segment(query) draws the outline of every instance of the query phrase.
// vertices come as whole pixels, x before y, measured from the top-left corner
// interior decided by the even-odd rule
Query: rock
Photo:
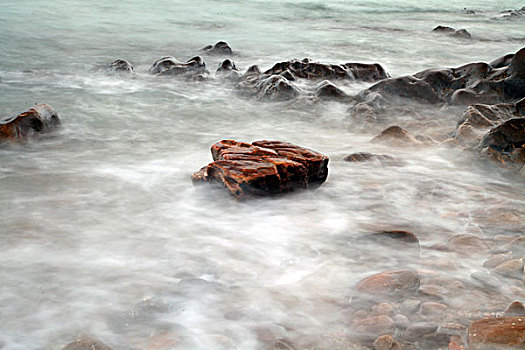
[[[227,43],[223,41],[219,41],[214,45],[209,45],[205,47],[201,50],[207,54],[218,55],[231,55],[233,54],[233,50],[231,48]]]
[[[258,98],[267,98],[271,100],[279,101],[292,99],[299,95],[300,90],[296,87],[284,77],[280,75],[273,75],[258,81],[255,85],[253,90]]]
[[[504,164],[508,163],[523,164],[525,163],[525,118],[514,118],[506,121],[496,127],[492,128],[484,137],[480,143],[479,147],[482,154],[493,160]]]
[[[82,337],[78,339],[62,348],[62,350],[111,350],[111,348],[99,341],[95,339],[87,337]]]
[[[482,266],[486,268],[491,269],[496,267],[506,261],[510,259],[511,255],[510,257],[508,254],[499,254],[495,255],[491,258],[485,261]]]
[[[525,95],[525,48],[521,48],[513,57],[510,62],[506,73],[507,76],[504,80],[504,84],[503,86],[505,95],[511,99],[522,99]]]
[[[397,252],[401,253],[400,258],[407,257],[405,258],[412,259],[416,255],[418,255],[420,250],[418,238],[412,233],[408,231],[398,230],[386,230],[373,233],[361,235],[356,238],[363,251],[368,250],[375,250],[379,246],[388,246],[394,253]],[[363,244],[369,245],[367,247]]]
[[[475,254],[483,254],[488,252],[489,248],[485,242],[477,236],[466,234],[460,234],[452,237],[448,240],[447,245],[450,250],[464,255]]]
[[[369,316],[374,316],[385,315],[391,317],[393,316],[394,309],[393,308],[389,303],[382,303],[375,305],[372,309],[371,314],[370,312]]]
[[[229,59],[226,59],[220,64],[216,72],[217,73],[228,73],[234,71],[238,71],[238,70],[233,61]]]
[[[505,246],[505,249],[511,252],[516,256],[525,256],[525,236],[521,236],[512,240],[509,244]]]
[[[408,131],[398,126],[390,126],[372,139],[371,142],[378,143],[389,143],[397,146],[410,145],[418,142],[410,135],[409,135]]]
[[[349,162],[358,162],[377,161],[383,164],[390,165],[401,165],[402,162],[395,158],[391,156],[382,154],[376,154],[365,152],[361,152],[357,153],[354,153],[347,156],[342,160]]]
[[[424,284],[426,285],[421,285],[418,291],[418,295],[425,297],[427,300],[431,300],[435,301],[440,302],[444,301],[445,297],[449,292],[447,289],[439,285],[431,284]]]
[[[409,340],[416,340],[421,337],[427,335],[437,332],[438,326],[436,323],[428,322],[418,322],[414,323],[407,328],[403,335],[403,337]]]
[[[422,315],[437,318],[441,317],[445,315],[448,309],[449,308],[445,305],[441,303],[435,302],[425,302],[421,304],[420,312],[421,310]]]
[[[108,65],[107,70],[112,73],[122,72],[129,73],[133,72],[133,67],[129,61],[121,59],[117,59]]]
[[[402,348],[399,342],[396,340],[390,335],[381,335],[383,336],[379,336],[374,342],[373,345],[373,349],[376,350],[401,350]]]
[[[446,26],[442,26],[440,25],[436,27],[431,31],[437,33],[441,33],[450,34],[455,32],[456,31],[454,28]]]
[[[277,63],[271,68],[263,73],[266,75],[278,75],[288,70],[294,77],[306,79],[345,79],[367,81],[376,81],[387,78],[388,75],[382,66],[378,64],[348,63],[337,65],[311,62],[308,58],[301,61],[297,60],[286,61]]]
[[[514,54],[508,54],[494,60],[489,63],[490,66],[494,68],[501,68],[505,67],[509,65],[511,61],[514,56]]]
[[[403,330],[405,330],[410,325],[410,321],[409,320],[406,316],[399,314],[395,314],[392,318],[394,322],[396,328]]]
[[[395,331],[394,323],[390,317],[382,315],[365,318],[367,319],[357,320],[352,323],[351,333],[357,337],[362,339],[373,340],[382,335],[393,335]]]
[[[258,141],[250,144],[228,140],[224,140],[213,145],[211,149],[214,162],[210,164],[193,174],[192,179],[194,183],[207,182],[220,182],[235,197],[239,199],[252,195],[260,196],[287,192],[299,189],[315,188],[320,185],[326,180],[328,173],[328,157],[311,150],[285,142],[275,141]]]
[[[469,349],[473,350],[490,349],[521,349],[525,348],[525,317],[498,317],[496,318],[485,318],[474,321],[470,326],[468,332],[468,337]]]
[[[504,316],[525,316],[525,308],[524,304],[518,301],[514,301],[514,302],[510,304],[507,308],[504,313]]]
[[[324,82],[319,83],[315,89],[315,97],[325,100],[338,100],[345,99],[349,97],[346,93],[327,80],[322,81]]]
[[[442,323],[439,328],[438,332],[444,334],[451,336],[458,335],[462,335],[466,332],[467,328],[465,325],[457,323]]]
[[[205,74],[209,74],[209,72],[206,68],[205,62],[203,60],[200,56],[193,57],[185,63],[177,61],[174,57],[170,56],[166,56],[154,62],[152,66],[149,70],[150,73],[160,75],[165,75],[180,76],[190,78],[194,78],[200,75]]]
[[[523,279],[524,268],[524,264],[523,259],[512,259],[501,264],[494,268],[493,272],[506,277],[514,278],[519,280]]]
[[[375,295],[395,296],[411,294],[415,292],[419,288],[420,280],[419,274],[417,272],[410,270],[393,270],[389,271],[386,271],[370,276],[364,279],[357,284],[357,291],[364,294]]]
[[[420,308],[421,301],[419,300],[414,299],[404,300],[400,307],[401,312],[405,315],[411,315],[417,312]]]
[[[471,34],[465,29],[461,29],[456,31],[450,36],[466,39],[471,39]]]
[[[446,26],[436,26],[438,27],[434,28],[432,32],[436,33],[445,34],[455,37],[470,39],[471,37],[470,33],[468,33],[468,31],[464,29],[456,30],[454,28]]]
[[[520,8],[522,9],[512,10],[508,10],[500,12],[501,17],[507,19],[519,18],[523,16],[525,16],[525,7]]]
[[[31,136],[35,134],[43,133],[51,131],[57,128],[61,124],[58,115],[52,107],[46,104],[39,103],[25,111],[16,115],[11,115],[0,118],[0,140],[5,139],[20,139]]]

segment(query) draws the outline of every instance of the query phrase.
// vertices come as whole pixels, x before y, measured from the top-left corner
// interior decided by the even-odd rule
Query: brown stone
[[[250,144],[229,140],[224,140],[212,145],[211,150],[214,162],[194,173],[192,179],[194,183],[205,182],[219,182],[236,198],[243,198],[250,195],[269,195],[292,191],[298,189],[314,188],[325,182],[328,172],[328,157],[311,150],[285,142],[275,141],[258,141]]]
[[[524,304],[518,301],[515,301],[509,305],[505,311],[504,316],[525,316],[525,308]]]
[[[507,254],[497,254],[492,257],[484,262],[482,266],[486,268],[491,269],[496,267],[506,261],[510,259],[511,256]]]
[[[420,278],[417,272],[410,270],[393,270],[382,272],[368,277],[359,282],[357,286],[357,292],[372,295],[381,295],[390,296],[412,294],[418,289],[420,282]]]
[[[407,130],[398,126],[390,126],[372,139],[371,142],[378,143],[389,143],[397,146],[410,145],[418,142],[409,134]]]
[[[519,256],[525,256],[525,236],[521,236],[516,238],[515,238],[504,248],[507,250],[513,253],[514,255]]]
[[[455,251],[459,253],[464,255],[475,254],[482,254],[488,252],[489,248],[485,242],[477,236],[466,234],[460,234],[452,237],[448,240],[447,245],[450,250]]]
[[[359,338],[371,340],[377,339],[376,338],[381,335],[393,335],[395,331],[394,321],[389,317],[385,315],[379,315],[366,318],[361,320],[357,320],[352,323],[351,332],[354,335]]]
[[[493,272],[503,276],[517,279],[522,280],[524,271],[524,264],[523,259],[512,259],[501,264],[494,268]]]
[[[392,306],[388,303],[381,303],[376,305],[372,308],[371,314],[370,312],[369,316],[387,315],[386,316],[392,317],[393,315],[394,310]]]
[[[418,322],[409,326],[406,330],[403,336],[409,340],[415,340],[423,336],[435,333],[439,327],[436,323],[428,322]]]
[[[388,155],[368,153],[369,152],[360,152],[358,153],[354,153],[349,155],[344,158],[344,161],[351,162],[357,162],[378,161],[384,164],[397,164],[401,162],[393,157]]]
[[[525,317],[518,317],[508,317],[486,318],[474,321],[469,327],[468,334],[469,349],[475,350],[500,348],[517,349],[525,349]]]
[[[60,121],[57,114],[53,108],[46,104],[40,103],[30,108],[26,111],[16,115],[12,115],[0,118],[0,139],[7,139],[11,140],[16,139],[21,139],[36,134],[50,131],[60,125]]]
[[[95,339],[87,337],[82,337],[69,344],[62,348],[62,350],[111,350],[111,348],[99,341]]]
[[[381,335],[383,336],[379,336],[374,342],[373,345],[373,349],[376,350],[401,350],[402,348],[399,342],[396,340],[390,335]]]
[[[425,302],[421,304],[420,309],[421,313],[425,316],[434,317],[439,317],[445,315],[448,309],[449,308],[445,305],[441,303],[435,302]]]

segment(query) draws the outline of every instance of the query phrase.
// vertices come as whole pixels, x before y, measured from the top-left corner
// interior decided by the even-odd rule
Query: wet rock
[[[421,301],[416,299],[414,299],[404,300],[400,307],[401,312],[405,315],[411,315],[417,312],[420,308]]]
[[[385,315],[391,317],[393,316],[394,310],[392,306],[388,303],[382,303],[375,305],[372,309],[371,314],[370,312],[369,316],[374,316]]]
[[[469,349],[475,350],[488,349],[521,349],[525,348],[525,318],[521,317],[498,317],[496,318],[485,318],[474,321],[470,326],[468,332],[468,337]]]
[[[274,350],[297,350],[297,349],[292,342],[286,339],[278,339],[274,344]]]
[[[489,291],[497,291],[499,288],[501,284],[498,279],[497,279],[491,275],[485,272],[479,271],[475,272],[473,272],[470,276],[473,280],[479,283],[483,289],[485,289]]]
[[[216,72],[217,73],[222,73],[220,74],[227,73],[234,71],[238,71],[238,70],[233,61],[229,59],[226,59],[220,64]]]
[[[60,124],[60,120],[55,110],[47,104],[39,103],[21,113],[0,118],[0,140],[5,139],[11,140],[14,139],[20,139],[37,134],[51,131],[57,128]]]
[[[447,245],[450,250],[464,255],[475,254],[483,254],[488,252],[489,248],[485,242],[477,236],[466,234],[460,234],[452,237],[448,240]]]
[[[357,292],[372,295],[376,295],[395,296],[411,294],[415,292],[419,288],[420,280],[419,274],[417,272],[410,270],[393,270],[389,271],[386,271],[370,276],[364,279],[357,284]]]
[[[510,304],[507,308],[504,313],[504,316],[525,316],[525,307],[523,303],[518,301],[514,301],[514,302]]]
[[[373,349],[376,350],[401,350],[402,348],[399,342],[396,340],[390,335],[381,335],[383,336],[379,336],[374,342],[373,345]]]
[[[410,323],[409,319],[405,316],[400,314],[394,314],[392,318],[394,322],[396,328],[399,329],[404,330],[409,327]]]
[[[468,33],[468,31],[464,29],[456,30],[454,28],[446,26],[438,26],[431,31],[435,33],[446,34],[450,36],[468,39],[472,38],[471,37],[470,33]]]
[[[351,332],[354,336],[362,339],[366,339],[372,341],[379,336],[384,335],[393,335],[395,331],[394,321],[390,317],[383,315],[379,315],[366,318],[367,319],[357,320],[352,323]]]
[[[129,61],[121,59],[117,59],[108,65],[107,70],[112,73],[122,72],[129,73],[133,72],[133,67]]]
[[[402,336],[408,340],[416,340],[421,337],[427,335],[431,334],[436,332],[438,328],[438,324],[431,322],[418,322],[414,323],[407,328]]]
[[[232,55],[233,51],[229,45],[229,44],[223,41],[219,41],[214,45],[209,45],[200,50],[207,54],[218,55]]]
[[[498,254],[496,255],[495,255],[491,258],[485,261],[482,266],[486,268],[491,269],[496,267],[511,258],[511,255],[505,254]]]
[[[292,191],[298,189],[314,188],[325,182],[328,172],[328,157],[311,150],[285,142],[275,141],[258,141],[250,144],[228,140],[223,140],[212,146],[211,150],[214,162],[193,174],[192,178],[194,183],[207,182],[217,182],[221,184],[235,197],[240,199],[252,195],[269,195]]]
[[[444,301],[446,295],[449,293],[447,289],[439,285],[429,284],[424,284],[426,285],[421,285],[418,291],[418,295],[419,295],[426,298],[427,300],[431,300],[435,301],[440,302]]]
[[[450,36],[466,39],[471,39],[471,34],[465,29],[461,29],[456,31]]]
[[[436,27],[431,31],[437,33],[441,33],[450,34],[455,32],[456,31],[454,28],[446,26],[442,26],[440,25]]]
[[[346,93],[327,80],[326,80],[317,85],[315,89],[315,97],[325,100],[338,100],[345,99],[349,97]]]
[[[446,313],[448,309],[449,308],[445,305],[441,303],[435,302],[423,302],[420,309],[422,315],[435,318],[443,317]]]
[[[524,264],[523,259],[512,259],[501,264],[494,268],[493,272],[502,276],[518,279],[519,280],[523,279],[524,268]]]
[[[292,99],[300,94],[300,90],[296,87],[284,77],[280,75],[273,75],[261,80],[256,83],[253,90],[258,98],[266,98],[272,100],[279,101]]]
[[[514,239],[507,245],[505,247],[506,250],[511,252],[516,256],[525,256],[525,236],[521,236]]]
[[[504,164],[508,163],[512,163],[521,165],[525,163],[525,118],[514,118],[506,121],[489,131],[484,137],[479,146],[482,154],[490,159]]]
[[[401,259],[405,258],[412,259],[415,255],[419,255],[420,248],[418,238],[412,233],[408,231],[398,230],[386,230],[384,231],[380,231],[368,234],[361,235],[356,238],[363,251],[371,251],[376,250],[378,246],[385,246],[390,248],[394,253],[398,252],[401,253],[399,257]]]
[[[193,57],[185,63],[177,61],[174,57],[170,56],[166,56],[154,62],[152,66],[148,71],[152,74],[162,75],[179,76],[190,78],[194,78],[204,74],[209,74],[209,72],[206,68],[205,62],[203,60],[200,56]]]
[[[512,10],[507,10],[500,12],[501,17],[507,19],[520,18],[524,16],[525,16],[525,7],[520,8],[522,9]]]
[[[378,143],[389,143],[398,146],[409,145],[413,144],[417,142],[405,129],[398,126],[390,126],[372,139],[371,142]]]
[[[402,163],[401,161],[391,156],[382,154],[376,154],[365,152],[361,152],[357,153],[354,153],[347,156],[342,160],[349,162],[358,162],[377,161],[383,164],[390,165],[401,165]]]
[[[296,60],[286,61],[277,63],[271,68],[263,73],[267,75],[278,75],[288,70],[294,77],[306,79],[345,79],[367,81],[376,81],[387,78],[388,75],[382,66],[378,64],[348,63],[337,65],[312,62],[308,59],[303,59],[302,61]]]
[[[464,335],[467,329],[467,326],[457,323],[442,323],[439,327],[439,328],[438,332],[444,334],[451,336],[456,335]]]
[[[87,337],[82,337],[78,339],[62,348],[62,350],[110,350],[112,349],[103,343],[95,339]]]

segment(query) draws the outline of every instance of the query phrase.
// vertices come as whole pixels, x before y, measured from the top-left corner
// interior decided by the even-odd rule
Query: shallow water
[[[419,148],[395,148],[368,143],[377,130],[359,130],[349,127],[347,106],[339,103],[265,102],[238,96],[229,85],[220,82],[198,83],[147,75],[147,70],[155,59],[170,54],[183,61],[197,54],[200,48],[224,39],[239,53],[232,58],[241,70],[258,63],[264,70],[278,61],[307,57],[325,62],[379,62],[395,77],[428,68],[455,66],[474,61],[489,61],[525,46],[524,19],[508,20],[499,18],[498,11],[521,8],[521,1],[468,1],[460,3],[423,1],[369,2],[357,5],[344,1],[245,1],[147,2],[23,1],[4,0],[0,6],[0,102],[2,115],[22,110],[39,101],[55,107],[63,123],[61,130],[21,144],[0,145],[0,205],[3,210],[0,239],[0,349],[59,349],[80,334],[92,335],[117,349],[269,349],[277,339],[302,340],[312,348],[331,349],[348,332],[349,304],[359,279],[392,266],[432,270],[437,259],[451,259],[445,253],[422,249],[422,258],[407,262],[395,251],[375,247],[371,252],[352,242],[354,236],[382,229],[407,229],[417,234],[423,247],[445,242],[454,234],[474,231],[482,237],[523,234],[525,218],[525,187],[522,181],[502,173],[464,151],[435,146]],[[262,139],[284,140],[320,151],[330,157],[329,178],[318,190],[236,203],[219,188],[193,188],[190,174],[212,160],[208,148],[220,139],[251,141]],[[342,161],[347,154],[363,151],[387,154],[403,159],[403,166],[380,166],[374,163],[353,164]],[[132,76],[110,76],[100,68],[118,57],[131,60],[137,72]],[[477,260],[456,261],[458,269],[441,269],[445,275],[464,281],[482,264]],[[462,109],[434,110],[439,132],[452,131]],[[430,33],[437,24],[469,29],[474,40],[455,39]],[[510,287],[502,295],[502,301],[524,297]],[[353,94],[369,84],[347,83],[342,88]],[[222,58],[203,56],[211,72]],[[424,123],[415,123],[416,131],[425,132]],[[463,13],[463,7],[477,11],[475,15]],[[500,212],[513,214],[503,221]]]

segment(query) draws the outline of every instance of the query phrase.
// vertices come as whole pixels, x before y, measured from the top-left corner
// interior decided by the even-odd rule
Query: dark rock
[[[111,348],[99,341],[98,340],[87,337],[82,337],[78,339],[62,348],[62,350],[111,350]]]
[[[53,108],[46,104],[40,103],[30,108],[26,111],[16,115],[11,115],[0,118],[0,139],[21,139],[36,134],[48,132],[56,128],[61,124],[57,114]]]
[[[219,73],[225,73],[234,71],[238,71],[237,67],[235,66],[234,62],[229,59],[226,59],[220,64],[216,72]]]
[[[109,64],[107,68],[108,71],[113,73],[120,72],[133,72],[133,67],[129,61],[121,59],[118,59]]]
[[[373,349],[376,350],[401,350],[402,348],[399,342],[396,340],[390,335],[381,335],[383,336],[379,336],[374,342],[373,345]]]
[[[214,45],[209,45],[205,47],[201,50],[208,54],[217,55],[231,55],[233,54],[233,50],[231,48],[227,43],[223,41],[219,41]]]
[[[450,36],[466,39],[471,39],[471,34],[465,29],[461,29],[456,31]]]
[[[504,316],[524,316],[525,318],[525,307],[523,303],[518,301],[514,301],[514,302],[510,304],[507,308],[504,313]]]
[[[471,323],[468,332],[468,337],[469,349],[475,350],[486,349],[521,349],[525,348],[525,317],[498,317],[496,318],[485,318],[477,320]]]
[[[299,89],[297,88],[284,77],[280,75],[274,75],[258,81],[255,85],[253,89],[258,98],[266,98],[279,101],[284,100],[292,99],[299,95]]]
[[[392,156],[380,154],[376,154],[365,152],[360,152],[358,153],[354,153],[347,156],[343,159],[344,161],[351,162],[363,162],[376,160],[382,163],[390,164],[393,163],[398,163],[398,160]]]
[[[372,139],[371,142],[384,143],[389,143],[393,145],[400,146],[413,144],[418,142],[404,129],[398,126],[390,126]]]
[[[441,303],[435,302],[425,302],[420,305],[421,309],[420,310],[422,315],[437,318],[441,317],[445,315],[448,309],[449,308],[445,305]]]
[[[503,163],[514,163],[521,164],[525,163],[525,118],[514,118],[506,121],[496,127],[492,128],[484,137],[480,143],[479,147],[484,155],[493,160]]]
[[[404,333],[403,337],[409,340],[416,340],[421,337],[427,335],[431,334],[436,332],[438,328],[438,324],[431,322],[417,322],[409,326]]]
[[[501,68],[505,67],[509,65],[511,61],[514,56],[514,54],[507,54],[490,62],[489,65],[493,68]]]
[[[185,63],[180,62],[171,56],[167,56],[160,59],[154,62],[152,66],[149,70],[150,73],[160,75],[168,75],[188,77],[192,78],[197,76],[201,74],[209,74],[204,61],[200,56],[193,57]]]
[[[453,33],[456,31],[454,28],[446,26],[443,26],[439,25],[433,29],[433,32],[440,33],[444,33],[448,34]]]
[[[290,70],[286,70],[284,71],[283,72],[279,74],[284,77],[288,80],[291,81],[295,81],[296,79],[292,72],[288,71]]]
[[[468,33],[468,31],[464,29],[456,30],[454,28],[446,26],[436,26],[438,27],[434,28],[432,32],[436,33],[445,34],[455,37],[470,39],[471,37],[470,33]]]
[[[411,294],[415,292],[419,288],[420,280],[418,273],[411,270],[392,270],[390,271],[386,271],[370,276],[364,279],[357,284],[357,291],[363,294],[374,295],[395,296]]]
[[[525,97],[525,48],[523,48],[515,54],[511,60],[507,70],[506,75],[507,76],[504,80],[504,92],[507,97],[511,99],[520,99]]]
[[[211,150],[214,162],[193,174],[192,178],[194,183],[205,182],[217,182],[223,184],[233,196],[240,199],[252,195],[269,195],[291,191],[298,189],[314,188],[325,182],[328,172],[328,157],[314,151],[285,142],[275,141],[258,141],[250,144],[228,140],[224,140],[212,146]]]
[[[374,316],[385,315],[391,317],[393,316],[394,310],[392,306],[388,303],[381,303],[376,305],[375,305],[369,315],[370,316]]]
[[[346,93],[327,80],[326,80],[317,85],[315,89],[315,97],[320,98],[326,100],[339,100],[344,99],[350,97]]]
[[[520,18],[524,16],[525,16],[525,7],[520,8],[522,9],[512,10],[508,10],[500,12],[501,17],[507,19]]]

